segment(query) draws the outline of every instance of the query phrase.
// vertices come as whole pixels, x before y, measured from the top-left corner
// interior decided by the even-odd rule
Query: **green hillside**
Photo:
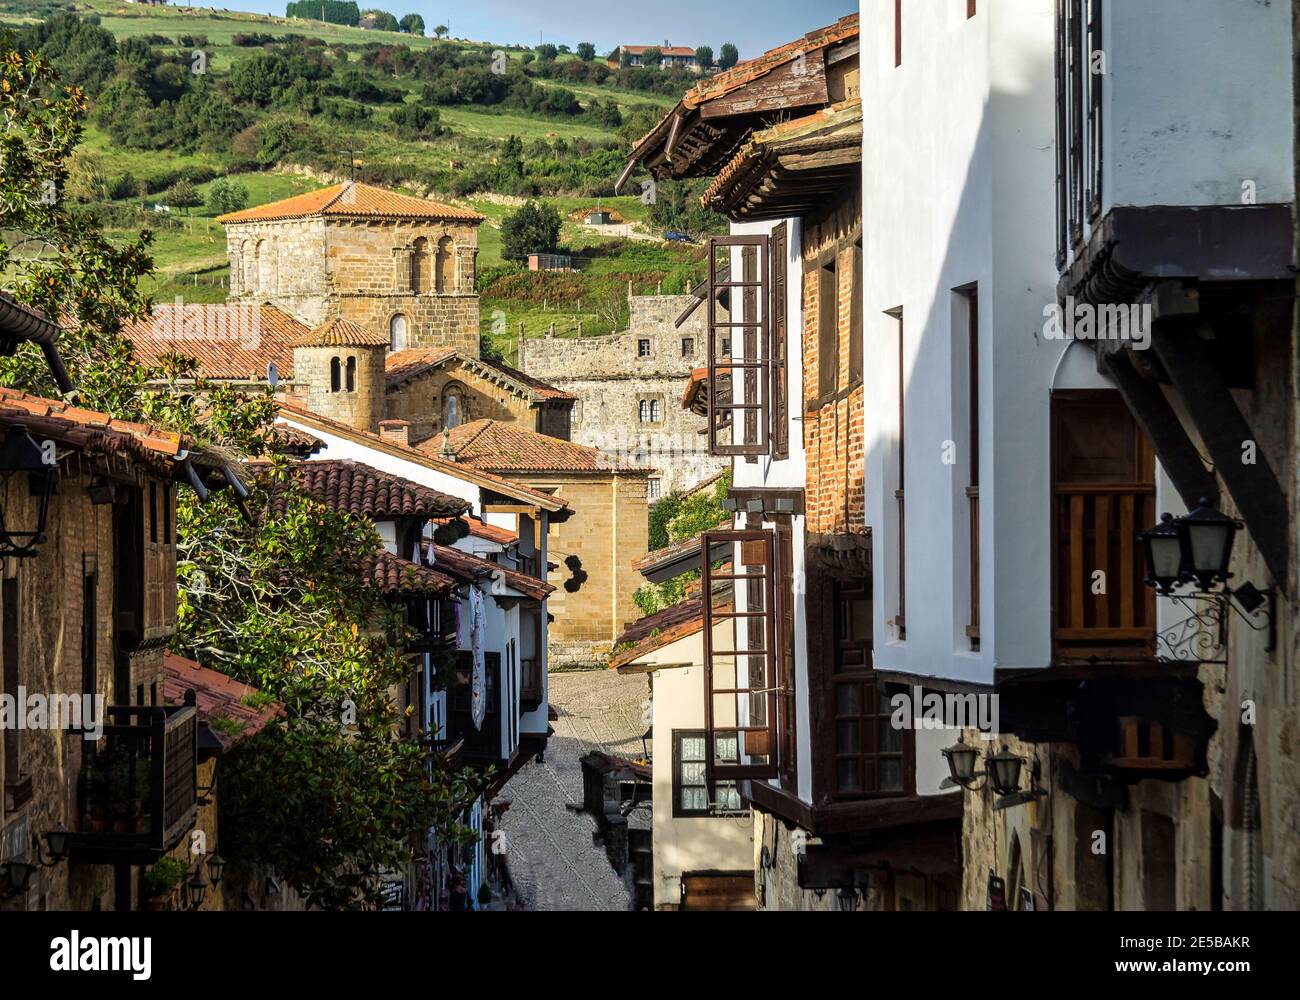
[[[0,24],[15,31],[17,47],[42,51],[66,83],[81,86],[89,98],[84,137],[64,193],[94,212],[108,233],[126,238],[145,226],[153,231],[156,272],[150,290],[159,300],[221,301],[228,283],[224,234],[214,219],[223,210],[287,197],[354,175],[360,180],[475,208],[488,218],[480,233],[484,336],[509,357],[521,322],[529,335],[540,335],[554,323],[560,336],[609,332],[624,319],[626,282],[677,291],[689,281],[702,252],[695,247],[654,243],[655,234],[669,228],[703,233],[722,222],[694,207],[692,193],[660,185],[661,204],[644,206],[638,197],[612,197],[630,142],[660,118],[694,79],[678,71],[608,68],[604,61],[459,39],[441,39],[228,10],[84,0],[0,0]],[[558,251],[575,254],[580,273],[530,279],[556,286],[548,295],[506,280],[500,226],[525,198],[554,206],[564,218]],[[575,221],[598,204],[633,226],[635,239],[608,237]]]

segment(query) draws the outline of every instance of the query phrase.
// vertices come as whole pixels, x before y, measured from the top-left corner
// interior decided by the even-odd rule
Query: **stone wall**
[[[7,635],[18,632],[18,681],[31,695],[83,694],[83,585],[86,574],[95,574],[95,694],[113,704],[114,663],[112,622],[114,566],[113,507],[92,505],[86,490],[91,478],[90,464],[75,456],[65,460],[57,494],[51,499],[46,540],[32,558],[4,560],[3,578],[17,578],[19,621],[0,621],[0,631]],[[61,727],[17,731],[18,772],[32,777],[33,796],[26,804],[0,816],[0,861],[23,860],[36,863],[30,836],[53,830],[77,830],[77,775],[93,743]],[[114,905],[113,867],[63,862],[52,868],[38,868],[25,895],[0,901],[0,910],[89,910],[97,898],[106,910]],[[142,686],[146,703],[154,692],[162,700],[162,648],[154,648],[132,656],[130,668],[131,697]],[[13,491],[4,514],[9,524],[28,523],[34,515],[24,491]]]
[[[392,388],[386,392],[387,418],[411,420],[411,441],[419,441],[441,432],[444,418],[446,393],[451,389],[459,394],[461,424],[481,419],[491,419],[519,425],[529,430],[537,429],[537,410],[529,400],[501,386],[493,384],[458,362],[450,362]]]
[[[406,318],[405,348],[450,346],[477,358],[479,351],[479,304],[475,286],[478,226],[463,222],[313,219],[239,223],[227,225],[227,251],[231,266],[232,300],[270,302],[312,327],[337,314],[388,336],[395,316]]]
[[[642,581],[631,563],[647,551],[648,525],[644,475],[617,475],[609,472],[592,474],[550,474],[512,473],[510,479],[535,488],[552,488],[568,502],[574,513],[566,522],[551,525],[547,551],[549,561],[559,567],[550,573],[547,581],[558,589],[548,599],[548,610],[555,618],[548,631],[548,661],[552,669],[573,665],[598,663],[607,657],[617,636],[641,614],[632,601],[632,594]],[[576,554],[589,577],[577,593],[569,594],[562,585],[572,575],[564,559]]]
[[[306,385],[304,405],[315,413],[346,423],[360,430],[372,432],[378,431],[378,422],[385,417],[385,374],[384,370],[385,350],[381,347],[313,347],[294,348],[295,380]],[[348,390],[347,373],[348,361],[355,359],[354,389]],[[337,358],[339,365],[339,390],[332,390],[332,366]]]
[[[683,295],[630,296],[629,329],[609,336],[581,338],[542,338],[524,342],[520,369],[579,397],[573,409],[572,439],[642,468],[655,469],[659,494],[686,489],[728,467],[729,461],[708,455],[703,419],[680,406],[692,371],[707,364],[707,336],[703,306],[678,330],[672,324],[694,299]],[[653,419],[642,422],[642,402],[657,403],[657,413],[646,412]],[[640,354],[643,340],[649,354]]]

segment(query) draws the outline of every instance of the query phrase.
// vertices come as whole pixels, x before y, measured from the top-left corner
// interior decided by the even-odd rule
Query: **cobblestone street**
[[[515,775],[498,801],[509,800],[512,804],[500,822],[506,836],[507,856],[516,890],[529,910],[625,910],[630,906],[631,892],[609,864],[604,848],[591,840],[597,826],[592,816],[566,808],[582,803],[582,776],[579,758],[592,749],[632,758],[642,752],[641,736],[648,725],[641,719],[648,688],[644,676],[622,676],[610,670],[550,674],[548,699],[559,715],[542,764],[532,760]],[[632,826],[648,826],[648,816],[634,814],[628,820]]]

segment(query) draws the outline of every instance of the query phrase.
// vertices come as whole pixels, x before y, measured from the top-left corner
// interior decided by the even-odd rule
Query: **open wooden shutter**
[[[768,454],[771,440],[772,345],[770,323],[770,272],[769,239],[767,235],[712,237],[709,244],[708,294],[708,426],[710,454],[722,456],[759,456]],[[726,297],[725,311],[720,297]]]
[[[787,224],[783,221],[772,231],[770,246],[770,283],[771,287],[769,311],[772,336],[772,453],[774,459],[787,459],[789,454],[788,373],[788,351],[786,313],[787,291],[787,255],[788,245]]]
[[[774,777],[777,773],[777,722],[775,548],[773,532],[758,530],[709,531],[702,536],[702,570],[703,576],[706,746],[706,772],[712,799],[714,781]],[[717,543],[732,544],[732,568],[713,569],[708,555]],[[724,584],[719,593],[713,593],[717,583]]]

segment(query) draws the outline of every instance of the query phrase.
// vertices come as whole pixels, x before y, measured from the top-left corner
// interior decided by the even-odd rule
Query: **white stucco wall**
[[[863,5],[864,196],[866,432],[866,510],[874,534],[876,666],[927,676],[991,683],[994,667],[1044,666],[1050,655],[1049,390],[1060,347],[1042,338],[1043,306],[1055,301],[1053,103],[1054,3],[1050,0],[1009,0],[983,6],[973,19],[952,16],[953,4],[904,4],[902,66],[893,62],[893,3],[871,0]],[[968,608],[967,435],[964,302],[956,290],[978,285],[980,326],[981,652],[969,653],[964,634]],[[887,622],[897,614],[898,517],[896,500],[898,452],[897,321],[886,310],[903,309],[906,455],[906,641]],[[956,443],[953,465],[943,462],[946,443]]]
[[[1104,0],[1103,44],[1108,64],[1103,92],[1105,140],[1103,210],[1119,205],[1242,205],[1243,181],[1254,181],[1258,205],[1293,201],[1292,11],[1290,3],[1211,0]]]
[[[653,758],[653,816],[654,906],[679,904],[681,874],[704,871],[748,871],[753,865],[753,822],[751,816],[673,818],[673,808],[673,730],[704,730],[703,634],[698,632],[646,655],[642,660],[652,664],[692,664],[685,667],[670,667],[654,671],[652,692]],[[718,643],[729,642],[725,625],[718,625],[714,633]]]

